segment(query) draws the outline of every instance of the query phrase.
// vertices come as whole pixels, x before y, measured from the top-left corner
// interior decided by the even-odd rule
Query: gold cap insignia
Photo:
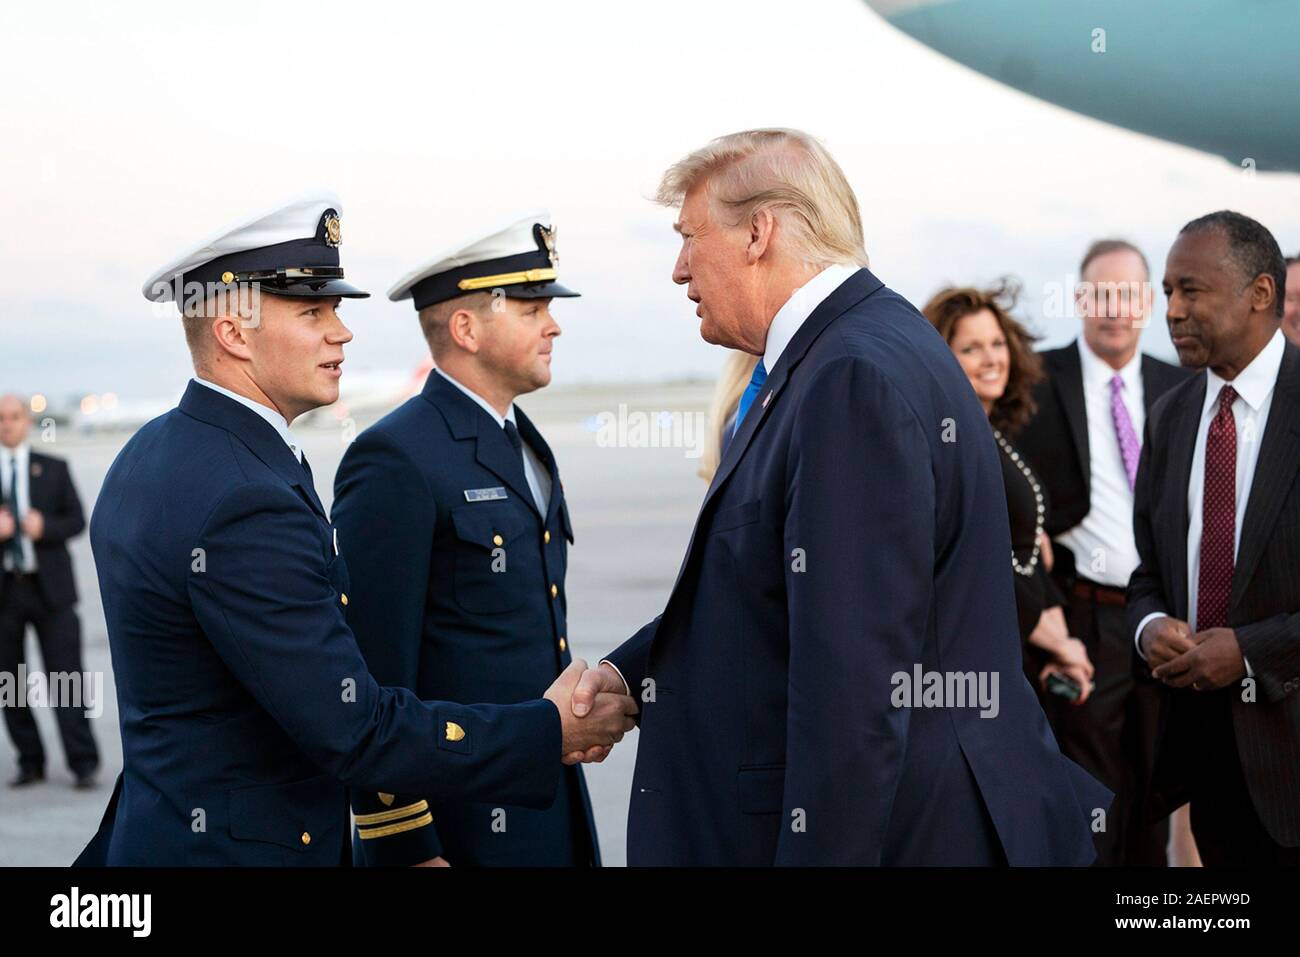
[[[395,798],[393,794],[378,792],[378,797],[381,803],[382,803],[386,806],[391,806]]]
[[[325,241],[328,246],[335,248],[341,245],[341,222],[337,214],[331,214],[326,219],[324,225]]]
[[[549,257],[552,267],[556,266],[559,260],[558,253],[556,246],[556,230],[546,226],[539,225],[539,232]]]
[[[454,722],[447,721],[446,724],[445,736],[447,740],[453,742],[462,740],[465,736],[465,732],[463,728]]]

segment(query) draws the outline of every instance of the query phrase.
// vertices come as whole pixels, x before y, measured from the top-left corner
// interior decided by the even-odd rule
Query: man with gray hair
[[[984,413],[950,349],[918,311],[868,271],[858,204],[843,172],[820,143],[799,131],[772,129],[723,136],[678,162],[663,178],[657,199],[681,210],[675,227],[683,242],[672,276],[697,306],[703,339],[762,357],[737,410],[735,432],[705,498],[681,571],[663,613],[582,677],[573,699],[577,714],[597,692],[632,690],[641,697],[641,732],[628,823],[629,864],[1083,865],[1094,859],[1090,824],[1104,819],[1111,793],[1061,755],[1021,667],[1006,510],[998,454]]]

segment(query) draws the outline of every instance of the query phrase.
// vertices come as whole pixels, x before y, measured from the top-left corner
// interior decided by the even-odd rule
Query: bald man
[[[42,666],[47,674],[81,674],[80,624],[75,609],[77,595],[66,542],[85,529],[83,509],[64,460],[33,452],[27,440],[31,422],[27,403],[15,395],[0,396],[0,553],[3,557],[3,575],[0,579],[0,672],[15,675],[25,662],[24,641],[27,625],[33,625],[40,645]],[[55,710],[67,762],[78,788],[93,788],[100,758],[85,713],[91,702],[62,702]],[[45,779],[45,754],[32,711],[25,700],[3,708],[5,722],[19,756],[19,770],[10,787],[27,787]]]

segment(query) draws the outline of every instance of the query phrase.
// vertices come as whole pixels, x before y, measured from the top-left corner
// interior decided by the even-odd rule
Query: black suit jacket
[[[1300,579],[1300,481],[1300,349],[1287,343],[1253,477],[1234,572],[1227,620],[1254,672],[1256,701],[1243,701],[1242,689],[1232,685],[1225,693],[1244,777],[1260,820],[1274,840],[1286,847],[1300,846]],[[1186,621],[1188,613],[1187,536],[1189,518],[1188,483],[1207,379],[1203,371],[1160,399],[1148,419],[1136,488],[1134,526],[1141,561],[1128,585],[1128,619],[1131,632],[1150,613],[1160,611]],[[1210,699],[1203,692],[1176,689],[1167,697],[1157,747],[1156,810],[1170,809],[1195,795],[1197,776],[1207,761],[1201,733]]]
[[[1016,439],[1015,445],[1046,488],[1049,507],[1045,524],[1048,534],[1054,537],[1078,525],[1090,511],[1090,454],[1080,349],[1085,347],[1077,341],[1069,345],[1040,353],[1046,378],[1035,388],[1036,413]],[[1143,354],[1141,364],[1145,416],[1149,418],[1154,403],[1163,394],[1190,376],[1188,371]],[[1073,556],[1068,548],[1057,549],[1058,568],[1054,568],[1054,577],[1063,582],[1073,576]]]
[[[40,512],[44,520],[44,536],[34,544],[39,586],[46,601],[53,609],[76,603],[77,597],[72,566],[66,543],[85,529],[84,513],[66,462],[62,459],[33,452],[29,455],[29,493],[30,507]],[[0,602],[4,599],[5,580],[0,574]]]

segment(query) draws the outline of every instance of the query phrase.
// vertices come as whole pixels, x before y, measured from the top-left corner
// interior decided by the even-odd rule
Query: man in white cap
[[[343,614],[349,600],[349,574],[289,423],[301,413],[336,400],[344,346],[352,337],[337,313],[341,299],[366,296],[346,281],[339,261],[340,205],[331,196],[301,201],[227,230],[160,271],[144,286],[147,299],[179,302],[196,373],[177,408],[145,425],[124,447],[105,479],[90,525],[117,685],[125,764],[101,827],[77,863],[141,865],[208,864],[336,865],[350,860],[346,786],[545,806],[553,802],[569,753],[614,742],[630,726],[631,699],[607,698],[594,723],[564,718],[581,661],[546,690],[546,699],[505,706],[422,702],[407,690],[381,687],[368,672]]]
[[[572,528],[554,455],[515,399],[550,383],[552,347],[561,330],[549,311],[552,298],[578,295],[556,282],[557,251],[551,217],[539,211],[436,256],[400,280],[389,292],[390,300],[412,300],[436,365],[421,393],[362,433],[350,447],[337,473],[333,517],[351,566],[353,603],[347,609],[348,620],[375,679],[429,697],[511,704],[534,698],[570,665],[564,584]],[[416,792],[394,795],[358,787],[352,796],[357,825],[353,860],[379,866],[428,862],[478,866],[597,866],[599,858],[591,807],[581,768],[569,768],[550,808],[538,809]]]

